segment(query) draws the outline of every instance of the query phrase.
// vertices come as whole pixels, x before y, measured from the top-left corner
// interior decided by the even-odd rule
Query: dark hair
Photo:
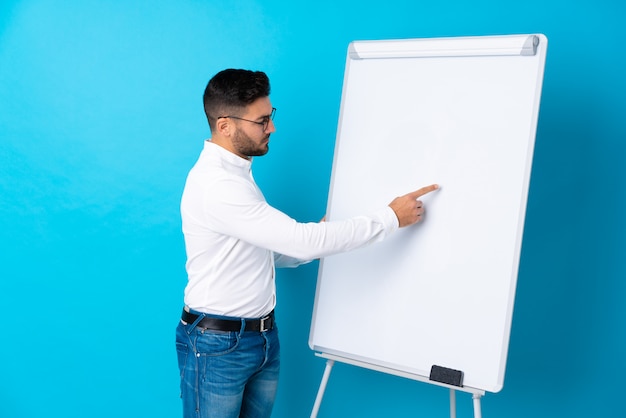
[[[259,98],[269,96],[270,92],[270,84],[267,76],[264,72],[238,69],[226,69],[216,74],[208,83],[205,89],[203,97],[204,110],[211,129],[213,131],[215,122],[218,117],[227,115],[240,116],[245,107]]]

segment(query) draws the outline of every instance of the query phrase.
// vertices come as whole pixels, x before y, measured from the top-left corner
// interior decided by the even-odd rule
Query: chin
[[[256,157],[266,155],[269,151],[269,147],[264,148],[266,149],[260,149],[255,151],[255,152],[248,155],[250,157]]]

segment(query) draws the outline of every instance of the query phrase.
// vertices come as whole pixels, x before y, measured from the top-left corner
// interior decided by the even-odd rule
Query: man
[[[211,131],[211,139],[206,141],[198,160],[188,175],[181,203],[182,226],[186,244],[188,283],[185,289],[185,306],[176,334],[176,339],[184,417],[238,418],[260,418],[270,416],[276,392],[279,372],[279,342],[273,310],[276,302],[274,268],[296,266],[310,260],[353,249],[382,240],[397,229],[420,221],[424,210],[418,198],[439,186],[432,185],[393,200],[389,205],[372,214],[341,221],[313,223],[299,223],[278,210],[268,205],[251,174],[252,157],[268,153],[270,136],[275,130],[273,119],[275,112],[270,100],[270,83],[265,73],[230,69],[219,73],[210,80],[204,92],[204,108]]]

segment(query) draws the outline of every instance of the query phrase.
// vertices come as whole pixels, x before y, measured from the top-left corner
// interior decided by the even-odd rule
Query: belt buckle
[[[260,319],[260,332],[265,332],[269,330],[269,328],[266,328],[266,322],[271,323],[271,321],[268,321],[272,318],[269,316],[267,316]]]

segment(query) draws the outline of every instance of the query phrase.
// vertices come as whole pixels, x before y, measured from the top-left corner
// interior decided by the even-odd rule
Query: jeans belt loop
[[[201,313],[191,325],[188,330],[187,333],[190,335],[197,325],[206,315],[203,313]]]

